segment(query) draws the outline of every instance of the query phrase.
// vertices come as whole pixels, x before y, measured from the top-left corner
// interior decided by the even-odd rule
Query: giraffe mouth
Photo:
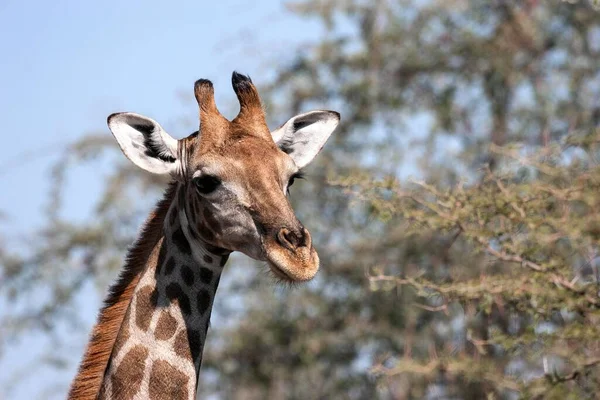
[[[297,280],[295,280],[282,269],[280,268],[275,264],[269,261],[267,261],[267,262],[272,273],[278,278],[284,281],[291,282],[293,282]]]
[[[302,282],[311,280],[316,274],[319,268],[319,257],[314,247],[298,249],[294,252],[288,250],[279,246],[267,246],[266,251],[266,260],[269,267],[273,274],[278,278],[284,281],[291,282]]]

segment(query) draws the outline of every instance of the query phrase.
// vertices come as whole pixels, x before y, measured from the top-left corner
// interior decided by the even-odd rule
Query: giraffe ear
[[[138,114],[132,113],[116,113],[109,116],[107,122],[110,129],[117,141],[124,154],[136,165],[149,172],[162,175],[167,174],[174,174],[178,170],[179,162],[177,158],[177,140],[170,136],[156,121]]]
[[[317,110],[295,116],[287,121],[284,125],[272,132],[273,139],[280,149],[292,157],[297,166],[301,168],[310,163],[322,148],[339,123],[340,119],[340,114],[333,111]]]

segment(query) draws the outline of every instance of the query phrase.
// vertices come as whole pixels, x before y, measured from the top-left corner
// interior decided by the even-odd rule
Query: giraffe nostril
[[[298,240],[298,244],[297,247],[309,247],[309,236],[308,231],[304,228],[302,227],[300,231],[298,232],[297,236]]]
[[[294,244],[293,238],[291,232],[285,228],[279,230],[276,236],[278,243],[289,250],[293,250],[297,247]]]
[[[297,235],[293,232],[288,232],[283,234],[286,240],[290,243],[291,243],[294,248],[298,247],[299,240],[298,239]]]
[[[307,245],[307,233],[305,229],[302,229],[297,232],[284,228],[278,231],[276,236],[279,243],[290,250],[295,250],[300,247],[303,247]]]

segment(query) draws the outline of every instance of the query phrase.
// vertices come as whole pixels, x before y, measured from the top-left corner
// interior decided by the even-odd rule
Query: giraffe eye
[[[204,175],[193,179],[193,181],[199,193],[204,194],[208,194],[212,192],[219,186],[221,182],[219,178],[211,175]]]

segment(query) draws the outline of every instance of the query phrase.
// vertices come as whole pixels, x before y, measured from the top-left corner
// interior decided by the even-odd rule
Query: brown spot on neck
[[[175,318],[167,311],[162,311],[157,324],[155,334],[156,339],[161,340],[168,340],[174,335],[177,326],[177,322]]]
[[[192,360],[191,354],[188,343],[187,335],[186,331],[182,330],[177,334],[175,339],[174,346],[175,353],[182,358]]]
[[[133,399],[136,394],[139,390],[141,385],[144,373],[146,360],[148,356],[148,349],[138,345],[134,347],[127,353],[118,367],[116,373],[112,375],[111,379],[112,385],[112,398],[126,400]]]
[[[152,367],[149,383],[149,396],[150,400],[169,400],[188,399],[188,394],[187,385],[189,381],[189,377],[166,361],[161,360],[157,360]]]
[[[195,283],[194,282],[195,279],[193,270],[188,266],[184,265],[180,268],[182,280],[184,281],[187,286],[191,286]]]
[[[172,235],[172,240],[175,245],[176,245],[180,252],[186,255],[190,255],[191,253],[191,248],[190,244],[185,236],[181,227],[178,227]]]
[[[203,315],[210,309],[212,298],[211,294],[207,290],[203,289],[198,292],[197,299],[197,304],[198,310],[201,315]]]
[[[185,359],[191,360],[194,363],[201,364],[202,350],[201,332],[196,330],[188,330],[187,332],[182,330],[176,336],[174,344],[174,350],[176,354]]]
[[[158,294],[155,288],[150,286],[146,286],[139,290],[135,297],[136,299],[136,313],[135,317],[136,324],[141,330],[146,331],[148,330],[152,316],[155,312],[157,305]]]
[[[207,285],[209,285],[212,281],[212,279],[214,274],[212,270],[208,268],[201,268],[199,273],[201,282]]]
[[[186,293],[183,290],[180,285],[174,282],[170,282],[166,288],[166,292],[167,298],[173,302],[177,301],[180,308],[184,314],[185,317],[191,315],[191,309],[190,300]]]

